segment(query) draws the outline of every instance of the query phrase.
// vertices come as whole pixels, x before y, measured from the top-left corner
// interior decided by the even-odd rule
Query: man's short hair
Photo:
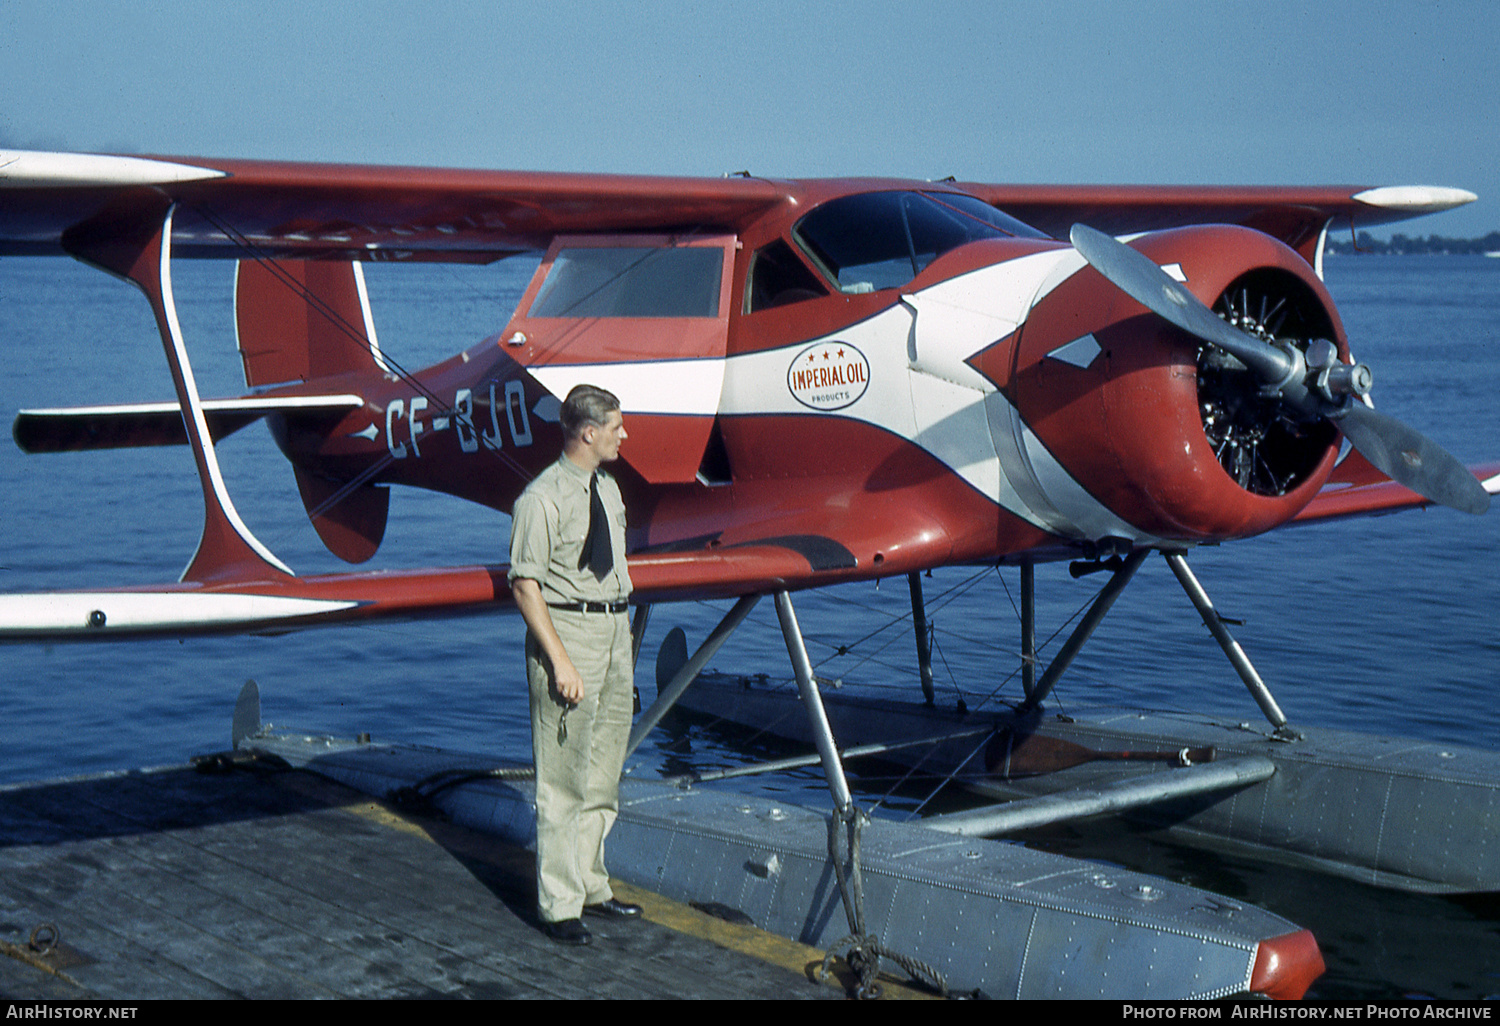
[[[621,410],[620,401],[613,393],[593,385],[581,384],[571,389],[561,406],[560,423],[566,440],[579,439],[588,425],[605,426],[609,413]]]

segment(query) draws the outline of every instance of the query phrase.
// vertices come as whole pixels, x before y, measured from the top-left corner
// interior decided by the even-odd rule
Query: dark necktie
[[[590,520],[588,534],[580,556],[579,569],[589,569],[600,581],[612,571],[613,559],[608,518],[598,490],[599,474],[591,475],[590,500]]]

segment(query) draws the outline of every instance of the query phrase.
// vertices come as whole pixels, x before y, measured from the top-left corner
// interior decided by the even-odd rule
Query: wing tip
[[[170,161],[139,157],[84,153],[18,150],[0,150],[0,187],[23,188],[48,188],[106,186],[155,186],[227,177],[224,171]]]
[[[1388,186],[1368,189],[1355,194],[1352,198],[1357,201],[1386,211],[1412,216],[1442,212],[1477,201],[1477,194],[1464,189],[1435,186]]]

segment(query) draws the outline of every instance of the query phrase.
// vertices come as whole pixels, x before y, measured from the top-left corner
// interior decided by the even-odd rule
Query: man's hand
[[[571,706],[577,705],[584,697],[584,684],[581,676],[564,652],[560,659],[553,659],[554,685],[560,697]]]

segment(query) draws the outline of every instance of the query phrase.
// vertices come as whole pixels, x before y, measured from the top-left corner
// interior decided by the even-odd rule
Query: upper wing
[[[1286,187],[1093,185],[988,185],[963,183],[959,186],[1054,237],[1066,238],[1072,225],[1079,222],[1116,236],[1195,224],[1222,223],[1244,225],[1279,239],[1313,262],[1318,241],[1324,229],[1350,230],[1400,221],[1462,206],[1478,198],[1467,190],[1439,187],[1290,186]]]
[[[542,248],[559,233],[722,229],[734,232],[771,207],[797,198],[813,184],[743,177],[705,178],[487,171],[238,160],[0,151],[0,255],[69,253],[69,233],[91,233],[165,196],[179,205],[171,244],[176,255],[242,257],[247,246],[263,255],[342,260],[415,259],[486,262],[511,253]],[[1072,223],[1082,222],[1116,235],[1195,223],[1238,223],[1275,236],[1311,258],[1321,232],[1331,225],[1354,228],[1403,220],[1471,202],[1473,193],[1443,188],[1014,185],[956,184],[1054,237],[1065,238]],[[926,183],[904,182],[889,187],[922,188]]]
[[[671,231],[713,225],[733,229],[782,199],[783,191],[767,181],[741,177],[718,179],[579,174],[499,172],[257,161],[119,157],[82,154],[0,151],[0,254],[39,255],[69,253],[69,234],[101,227],[165,196],[179,205],[171,239],[176,256],[241,258],[246,245],[265,255],[348,260],[401,259],[416,256],[455,261],[487,261],[511,253],[542,248],[557,234],[579,232]]]

